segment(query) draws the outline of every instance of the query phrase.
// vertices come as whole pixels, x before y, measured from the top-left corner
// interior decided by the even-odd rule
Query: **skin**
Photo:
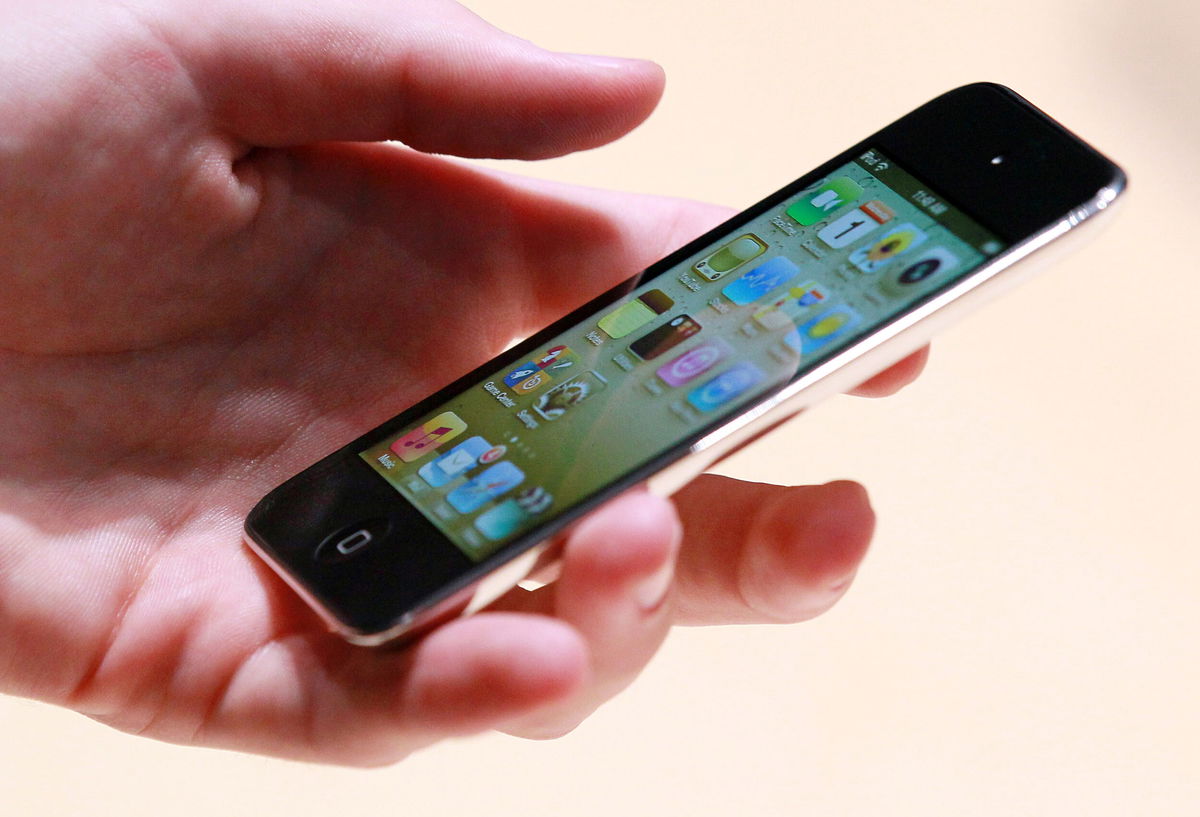
[[[586,518],[568,535],[561,578],[537,592],[515,591],[490,611],[448,624],[404,650],[371,651],[342,643],[240,543],[241,521],[255,501],[278,482],[723,219],[728,210],[684,201],[572,188],[482,170],[430,154],[537,159],[595,147],[622,135],[652,112],[664,79],[653,63],[552,54],[496,30],[454,3],[339,0],[263,4],[210,0],[200,15],[182,0],[113,3],[51,0],[0,7],[0,212],[0,489],[0,690],[65,705],[122,730],[165,740],[341,764],[386,764],[443,738],[495,728],[535,738],[564,734],[636,676],[673,625],[798,621],[822,613],[844,593],[867,548],[874,521],[864,490],[852,482],[789,488],[703,476],[670,501],[634,491]],[[888,394],[917,376],[923,353],[864,383],[863,394]]]

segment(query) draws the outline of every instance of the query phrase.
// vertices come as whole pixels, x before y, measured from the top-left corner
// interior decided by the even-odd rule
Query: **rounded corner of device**
[[[355,646],[366,648],[379,648],[399,639],[403,638],[408,625],[407,621],[401,622],[394,627],[386,630],[377,632],[360,630],[346,625],[340,622],[329,622],[331,631],[347,642]]]
[[[1111,205],[1128,191],[1129,183],[1129,176],[1123,168],[1113,164],[1113,172],[1112,179],[1099,191],[1098,198],[1104,202],[1103,206]]]
[[[1010,87],[999,82],[988,80],[978,80],[962,84],[938,95],[934,100],[946,100],[984,93],[996,94],[1014,100],[1025,101],[1023,97]]]
[[[249,541],[253,538],[258,527],[258,522],[272,507],[275,503],[281,486],[277,486],[256,502],[252,508],[247,512],[242,524],[243,536]]]
[[[987,90],[1001,93],[1011,96],[1020,96],[1012,88],[1002,83],[991,80],[977,80],[965,84],[954,90],[963,91],[974,89],[979,90]]]

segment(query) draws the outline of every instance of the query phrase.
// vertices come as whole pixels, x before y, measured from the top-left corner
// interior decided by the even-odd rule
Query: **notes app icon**
[[[405,462],[412,462],[418,459],[461,434],[467,427],[466,423],[453,412],[444,412],[407,433],[398,439],[390,446],[390,450]]]

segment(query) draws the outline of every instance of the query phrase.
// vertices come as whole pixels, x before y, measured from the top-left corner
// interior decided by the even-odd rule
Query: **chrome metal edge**
[[[267,552],[251,537],[243,531],[243,542],[255,553],[318,615],[328,628],[347,640],[356,643],[367,643],[359,639],[369,639],[368,635],[347,627],[334,616],[319,599],[314,596],[304,585],[287,571],[276,558]]]
[[[491,604],[527,577],[550,546],[550,542],[543,542],[523,552],[442,601],[426,609],[406,614],[389,629],[375,633],[368,633],[347,626],[333,615],[318,598],[268,554],[249,535],[243,534],[243,540],[257,554],[314,610],[328,628],[344,639],[359,646],[376,647],[419,632],[426,627],[456,615],[470,615]]]
[[[1070,234],[1093,236],[1095,232],[1080,230],[1082,225],[1096,222],[1095,216],[1110,209],[1122,191],[1105,186],[1088,202],[1038,233],[988,261],[957,284],[896,321],[819,365],[812,371],[693,444],[689,454],[646,480],[650,490],[665,496],[674,493],[713,464],[760,433],[832,395],[852,388],[922,347],[938,331],[1002,293],[1018,285],[1068,251],[1076,249],[1075,243],[1058,240]],[[1017,263],[1051,245],[1061,252],[1039,254],[1039,263],[1028,263],[1003,276]]]

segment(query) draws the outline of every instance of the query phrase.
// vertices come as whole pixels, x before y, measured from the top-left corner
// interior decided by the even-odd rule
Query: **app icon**
[[[535,362],[539,369],[561,370],[570,367],[574,362],[573,358],[575,357],[569,348],[564,345],[560,345],[551,348]]]
[[[532,517],[549,509],[553,502],[553,498],[543,487],[535,486],[523,490],[514,497],[503,502],[479,515],[474,521],[475,528],[491,541],[499,541],[507,538],[518,532]]]
[[[895,212],[890,207],[880,200],[869,200],[858,208],[879,224],[886,223],[895,217]]]
[[[801,335],[798,329],[793,329],[784,336],[783,341],[783,346],[780,351],[785,355],[789,351],[798,356],[803,354]]]
[[[711,411],[744,393],[752,387],[765,379],[764,373],[750,362],[741,362],[711,379],[688,394],[687,402],[700,411]]]
[[[878,227],[878,223],[868,217],[858,208],[835,220],[817,233],[817,237],[828,246],[835,249],[845,247],[861,238]]]
[[[533,408],[541,417],[548,421],[556,420],[568,411],[604,388],[607,382],[595,372],[587,372],[570,380],[561,383],[545,393],[534,403]]]
[[[474,436],[455,446],[442,456],[420,468],[418,472],[419,476],[432,487],[441,487],[477,465],[481,456],[491,449],[491,445],[482,436]]]
[[[871,200],[837,219],[817,233],[818,238],[830,247],[836,249],[846,247],[863,237],[894,216],[894,212],[881,201]]]
[[[413,462],[457,436],[467,429],[467,425],[454,412],[444,412],[407,433],[392,444],[389,449],[404,462]]]
[[[799,352],[803,355],[808,354],[845,335],[860,323],[861,317],[858,313],[846,306],[839,306],[827,310],[796,329],[800,346]]]
[[[567,347],[559,345],[551,348],[538,358],[527,362],[505,375],[504,382],[518,394],[529,394],[562,377],[575,368],[579,362],[578,356]]]
[[[530,361],[523,364],[505,375],[504,380],[505,384],[510,387],[514,387],[519,383],[541,372],[534,361]]]
[[[766,251],[768,245],[754,234],[747,233],[733,240],[699,261],[693,267],[694,271],[711,281],[716,280]]]
[[[713,368],[718,363],[725,359],[732,353],[732,349],[727,342],[719,338],[714,338],[681,354],[659,368],[656,373],[663,382],[672,387],[681,386]]]
[[[498,497],[520,484],[525,478],[524,473],[512,463],[506,460],[491,466],[473,478],[456,488],[447,495],[446,500],[458,513],[471,513],[489,501]]]
[[[800,318],[810,312],[812,308],[826,301],[827,297],[825,290],[813,280],[803,284],[789,288],[786,292],[754,313],[753,318],[762,328],[770,331],[794,328]]]
[[[789,281],[800,273],[796,264],[786,257],[778,256],[756,267],[722,289],[722,293],[735,304],[742,305],[752,303],[777,287]]]
[[[923,253],[910,263],[903,265],[896,265],[902,267],[897,271],[888,273],[880,283],[881,288],[887,295],[906,296],[926,288],[918,285],[924,282],[935,283],[940,276],[958,265],[960,259],[944,247],[935,247]]]
[[[664,354],[672,348],[700,331],[702,326],[687,315],[680,315],[655,329],[632,343],[629,347],[630,351],[646,362]]]
[[[905,223],[888,231],[872,245],[860,248],[850,254],[849,261],[866,273],[874,273],[894,258],[922,244],[926,239],[926,234],[912,223]]]
[[[621,306],[601,318],[598,323],[600,329],[614,339],[624,337],[667,311],[674,305],[674,301],[660,290],[655,289],[644,293],[635,300]]]
[[[844,206],[858,200],[863,194],[863,188],[849,177],[837,177],[827,182],[787,208],[786,214],[802,226],[810,226],[831,215]]]
[[[509,499],[479,515],[473,522],[475,528],[490,541],[499,541],[507,538],[517,532],[520,528],[530,517],[515,500]]]
[[[531,375],[525,378],[520,380],[512,386],[514,393],[519,394],[529,394],[537,390],[553,381],[553,377],[549,374],[539,369],[535,369]]]
[[[490,464],[500,459],[506,454],[508,449],[506,445],[501,444],[491,448],[479,455],[479,463],[484,464]]]
[[[539,514],[548,510],[553,503],[553,496],[540,486],[533,486],[518,493],[514,498],[516,503],[525,511],[530,514]]]

